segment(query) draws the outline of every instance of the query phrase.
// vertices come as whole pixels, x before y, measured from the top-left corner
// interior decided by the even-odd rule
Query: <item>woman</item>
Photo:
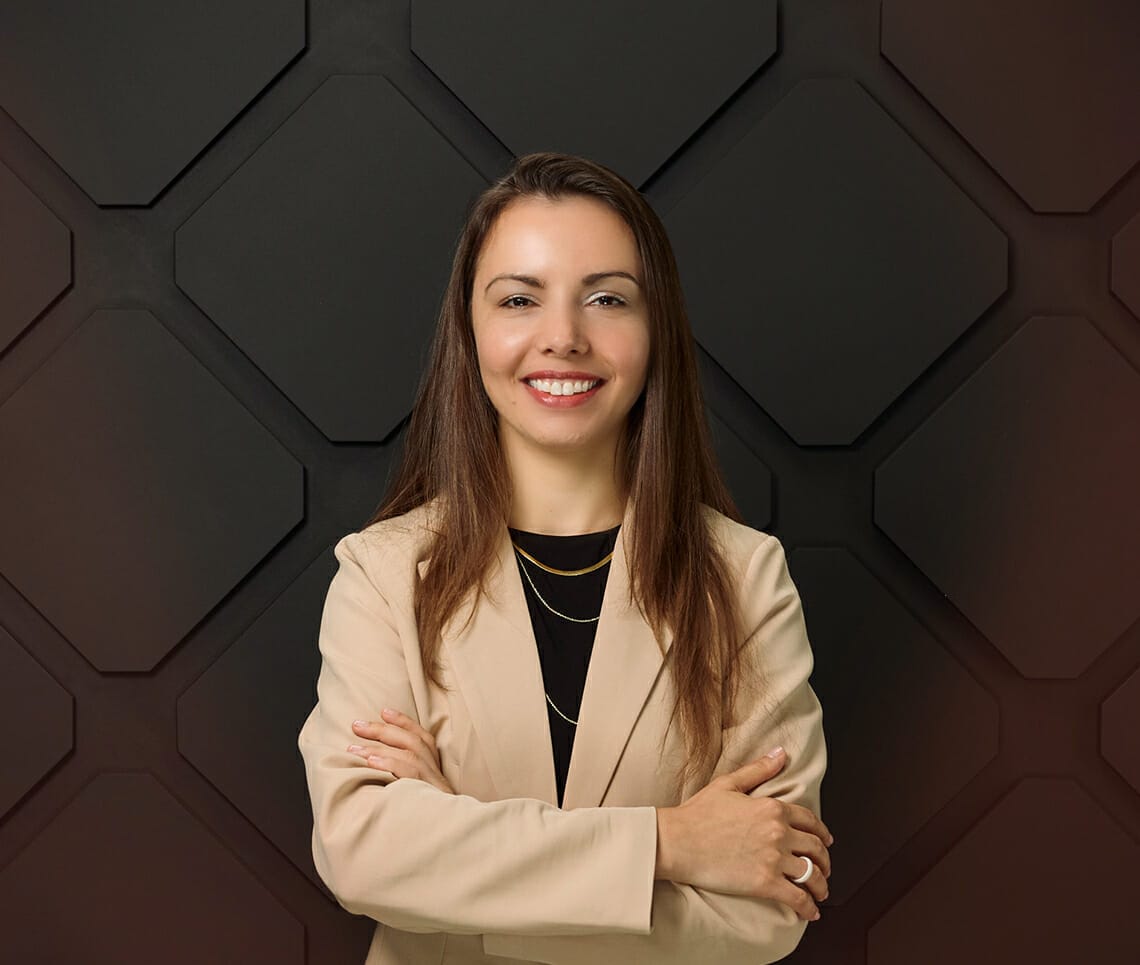
[[[703,413],[692,340],[672,251],[659,218],[633,186],[605,167],[569,155],[526,155],[477,199],[461,233],[430,359],[404,441],[402,465],[378,511],[360,532],[342,537],[321,623],[318,701],[298,736],[313,805],[315,867],[343,906],[379,922],[366,963],[484,963],[496,956],[564,964],[772,962],[793,950],[826,894],[831,836],[817,814],[826,763],[821,708],[808,683],[813,654],[779,539],[742,525],[715,467]]]

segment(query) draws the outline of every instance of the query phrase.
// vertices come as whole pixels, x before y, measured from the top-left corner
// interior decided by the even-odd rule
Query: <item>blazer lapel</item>
[[[538,650],[509,533],[505,525],[487,583],[488,593],[473,604],[474,592],[445,629],[443,642],[454,671],[454,684],[460,688],[499,797],[537,798],[552,804],[558,803],[546,699]],[[600,806],[628,738],[662,666],[673,638],[668,629],[660,646],[636,605],[629,601],[630,579],[625,545],[631,522],[631,503],[627,506],[609,572],[589,665],[563,801],[563,809]],[[472,605],[476,612],[464,631],[454,629],[462,626]]]

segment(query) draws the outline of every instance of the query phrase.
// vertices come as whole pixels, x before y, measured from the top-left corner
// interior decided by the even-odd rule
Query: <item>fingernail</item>
[[[360,752],[363,748],[359,745],[352,744],[347,747],[347,751],[354,753]]]
[[[777,746],[768,752],[765,756],[771,758],[776,758],[781,754],[783,750],[782,746]]]
[[[382,715],[387,718],[395,717],[395,711],[389,708],[384,708],[382,711]]]
[[[812,917],[811,919],[812,921],[819,920],[821,916],[821,915],[818,909],[817,909],[815,913]]]
[[[353,726],[365,726],[367,722],[363,720],[358,719],[353,721]]]

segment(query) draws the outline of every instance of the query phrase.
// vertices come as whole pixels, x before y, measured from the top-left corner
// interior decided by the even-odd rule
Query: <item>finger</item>
[[[793,883],[786,877],[780,875],[780,880],[770,887],[766,895],[771,897],[792,909],[803,920],[816,920],[819,916],[819,910],[809,890]],[[803,862],[799,861],[801,874],[804,869]]]
[[[418,737],[398,725],[380,722],[362,721],[354,721],[353,730],[358,736],[372,738],[391,746],[414,750],[422,744]]]
[[[383,754],[393,749],[390,745],[380,742],[362,745],[358,744],[351,744],[347,746],[346,750],[367,760],[371,756],[375,754]]]
[[[825,899],[830,891],[819,866],[814,863],[810,877],[802,882],[794,881],[803,874],[806,869],[804,858],[796,854],[785,855],[781,861],[781,869],[790,883],[802,889],[806,889],[817,902]]]
[[[825,824],[813,811],[801,805],[795,804],[788,804],[789,811],[788,822],[791,826],[816,835],[829,847],[834,843],[834,838]]]
[[[812,859],[813,863],[818,867],[825,878],[829,878],[831,873],[831,861],[829,852],[817,835],[808,832],[804,832],[793,829],[788,832],[787,839],[787,845],[795,855],[805,855]]]
[[[389,760],[385,755],[372,753],[366,756],[363,755],[367,766],[374,769],[390,773],[396,778],[401,776],[397,771],[397,764],[394,760]]]
[[[381,714],[385,721],[395,724],[410,731],[423,741],[425,745],[434,751],[435,746],[434,737],[412,717],[394,709],[384,708]]]
[[[741,792],[748,793],[780,771],[786,762],[786,756],[782,749],[775,757],[763,756],[748,762],[736,769],[719,777],[730,787]]]

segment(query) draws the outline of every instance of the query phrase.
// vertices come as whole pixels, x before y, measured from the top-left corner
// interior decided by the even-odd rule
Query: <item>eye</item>
[[[598,299],[615,299],[617,304],[612,307],[616,307],[627,304],[625,300],[620,296],[606,293],[598,296]]]
[[[522,295],[515,295],[509,297],[503,301],[500,305],[507,308],[519,308],[524,306],[509,304],[517,299],[521,299],[527,302],[531,301],[528,296]]]

